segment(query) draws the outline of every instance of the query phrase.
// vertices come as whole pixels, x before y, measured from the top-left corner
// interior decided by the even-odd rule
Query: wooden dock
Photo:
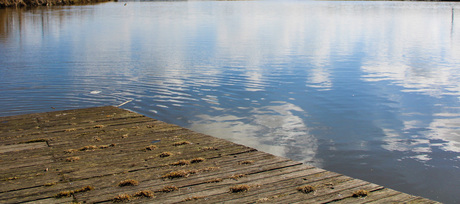
[[[325,203],[329,202],[346,203],[389,203],[394,202],[423,203],[437,203],[433,201],[392,190],[378,185],[325,170],[259,151],[255,149],[199,133],[174,125],[155,120],[136,113],[114,107],[103,107],[5,117],[0,118],[0,203],[102,203],[106,202],[159,203],[223,203]]]

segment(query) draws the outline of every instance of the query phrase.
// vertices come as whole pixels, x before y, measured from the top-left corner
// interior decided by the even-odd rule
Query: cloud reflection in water
[[[275,155],[283,156],[292,158],[296,160],[308,163],[315,163],[315,156],[317,148],[317,140],[314,136],[309,134],[308,128],[300,116],[296,116],[296,112],[304,114],[304,110],[290,103],[280,102],[269,106],[259,107],[250,109],[244,119],[233,115],[221,115],[217,116],[205,115],[197,115],[197,120],[193,121],[190,128],[211,135],[218,135],[222,138],[241,144],[247,145],[257,149],[271,153]],[[320,165],[318,162],[316,165]]]

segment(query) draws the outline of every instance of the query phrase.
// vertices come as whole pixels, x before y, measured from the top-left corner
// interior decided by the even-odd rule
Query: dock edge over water
[[[79,202],[95,203],[127,201],[137,203],[148,202],[155,203],[202,202],[213,203],[219,202],[240,203],[325,203],[329,202],[346,203],[362,203],[366,202],[387,203],[391,202],[438,203],[424,198],[403,193],[371,183],[332,172],[259,151],[255,149],[210,136],[194,132],[185,128],[155,120],[133,112],[110,106],[5,117],[0,117],[0,203],[17,203],[21,202],[46,203]]]

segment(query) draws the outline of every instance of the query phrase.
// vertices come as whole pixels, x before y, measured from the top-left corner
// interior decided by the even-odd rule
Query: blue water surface
[[[448,203],[459,201],[460,174],[460,4],[453,2],[392,2],[290,1],[172,1],[140,2],[116,2],[93,5],[33,8],[35,9],[0,9],[0,116],[4,116],[88,107],[125,104],[120,107],[151,117],[309,164],[369,181],[394,189]]]

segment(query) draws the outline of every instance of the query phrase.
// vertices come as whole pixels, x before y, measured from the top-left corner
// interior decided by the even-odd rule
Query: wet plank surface
[[[180,127],[149,118],[142,115],[114,107],[102,107],[6,117],[0,118],[0,203],[66,203],[75,202],[98,203],[126,202],[137,203],[204,203],[327,203],[331,202],[344,203],[376,203],[407,202],[436,203],[433,201],[388,189],[381,186],[314,167],[259,151],[255,149],[199,133]],[[363,196],[357,196],[357,192],[364,192]],[[303,192],[299,187],[305,187]]]

